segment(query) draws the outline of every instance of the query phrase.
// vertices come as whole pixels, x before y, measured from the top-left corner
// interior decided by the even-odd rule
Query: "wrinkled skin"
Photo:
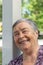
[[[30,53],[31,54],[37,45],[38,41],[37,43],[38,35],[37,29],[35,32],[31,25],[26,22],[22,22],[18,24],[14,27],[13,31],[14,29],[13,34],[15,43],[17,47],[21,50],[26,53]]]

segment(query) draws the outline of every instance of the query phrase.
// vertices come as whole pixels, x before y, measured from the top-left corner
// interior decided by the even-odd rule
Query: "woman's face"
[[[35,42],[37,42],[38,34],[39,33],[35,32],[31,25],[26,22],[21,22],[19,23],[15,26],[13,30],[15,31],[13,31],[14,33],[14,39],[16,46],[22,50],[23,51],[27,51],[28,50],[29,51],[33,49],[34,49],[34,48],[37,43]]]

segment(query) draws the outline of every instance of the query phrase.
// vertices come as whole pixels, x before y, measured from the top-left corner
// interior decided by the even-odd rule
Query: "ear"
[[[38,30],[37,31],[36,29],[35,34],[38,39]]]

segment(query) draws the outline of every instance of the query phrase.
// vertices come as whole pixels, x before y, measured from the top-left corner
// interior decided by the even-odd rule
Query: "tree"
[[[22,0],[23,4],[22,2],[22,16],[23,18],[27,18],[31,19],[36,22],[37,25],[40,31],[43,31],[43,0],[27,0],[25,3],[25,0]]]
[[[2,21],[2,5],[0,5],[0,21]]]

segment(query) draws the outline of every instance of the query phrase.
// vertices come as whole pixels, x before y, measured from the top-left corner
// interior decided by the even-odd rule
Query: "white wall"
[[[13,12],[12,10],[13,16],[13,23],[17,20],[21,18],[21,0],[13,0],[12,3],[13,4],[12,6]]]
[[[7,65],[9,63],[9,61],[13,59],[13,57],[15,58],[16,56],[19,55],[20,51],[18,52],[17,48],[15,46],[13,46],[13,40],[12,40],[12,25],[13,25],[13,23],[18,19],[21,18],[21,0],[3,0],[3,50],[2,50],[2,65]],[[14,51],[14,54],[13,54],[13,51]],[[18,53],[17,52],[18,52]],[[13,56],[14,55],[14,56]]]
[[[16,21],[17,20],[21,18],[21,0],[13,0],[12,4],[13,2],[12,8],[13,6],[12,10],[13,8],[13,19],[12,26]],[[20,51],[15,45],[14,43],[13,46],[13,58],[17,57],[20,53]]]
[[[14,57],[12,57],[13,55],[13,50],[12,46],[13,48],[12,39],[12,0],[3,0],[3,41],[2,54],[2,65],[7,65],[9,61]]]

